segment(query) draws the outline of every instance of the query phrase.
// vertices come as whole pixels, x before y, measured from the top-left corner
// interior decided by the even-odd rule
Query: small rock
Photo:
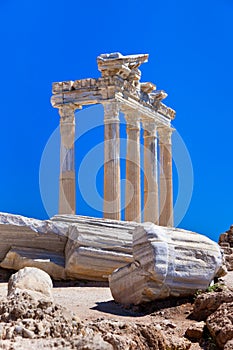
[[[178,326],[177,325],[173,323],[169,320],[164,320],[163,323],[164,325],[170,328],[174,329]]]
[[[161,325],[160,324],[156,324],[158,325],[155,325],[155,329],[159,331],[163,330],[162,329]]]
[[[108,342],[104,340],[100,334],[97,334],[91,337],[81,337],[83,338],[78,341],[75,341],[75,347],[76,349],[95,350],[112,350],[114,349],[112,345]]]
[[[233,292],[232,292],[228,290],[224,290],[220,292],[215,292],[205,293],[198,295],[194,303],[193,308],[193,313],[192,315],[195,320],[199,321],[206,320],[206,318],[217,310],[221,304],[225,303],[229,303],[233,301]]]
[[[233,340],[231,340],[227,342],[224,347],[224,350],[232,350],[233,348]]]
[[[186,330],[185,335],[188,339],[193,340],[199,341],[202,338],[203,334],[203,330],[205,326],[205,322],[203,320],[202,322],[198,322],[193,324]]]
[[[213,314],[208,317],[206,323],[209,331],[211,335],[216,342],[219,348],[223,349],[226,343],[230,341],[233,341],[233,302],[231,303],[225,303],[220,306]],[[229,348],[230,344],[228,347]]]
[[[26,338],[33,339],[35,337],[35,333],[32,331],[25,328],[23,328],[22,333],[23,337]]]
[[[13,337],[13,333],[14,329],[10,327],[6,328],[5,340],[6,339],[12,339]]]
[[[14,331],[17,335],[21,335],[23,330],[23,327],[19,325],[16,325],[14,329]]]
[[[0,324],[0,339],[4,339],[5,337],[5,330],[4,326]]]
[[[44,298],[48,298],[52,299],[52,281],[49,275],[45,272],[39,269],[30,267],[26,267],[20,270],[16,273],[11,276],[8,283],[8,297],[13,297],[17,294],[27,291],[30,295],[36,299]]]

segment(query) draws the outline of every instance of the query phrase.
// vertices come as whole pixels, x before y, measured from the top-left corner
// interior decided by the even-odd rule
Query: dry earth
[[[175,349],[179,349],[179,343],[184,341],[185,330],[190,326],[197,322],[188,318],[192,311],[192,305],[191,300],[177,300],[162,301],[138,307],[123,306],[115,303],[112,298],[110,290],[107,285],[103,283],[87,282],[54,282],[53,294],[55,303],[63,305],[69,310],[76,314],[84,324],[93,327],[104,325],[104,322],[108,320],[124,322],[125,326],[132,323],[144,327],[154,324],[158,330],[162,330],[171,344],[173,341],[178,345]],[[5,349],[51,349],[52,345],[47,339],[39,339],[33,340],[18,338],[16,342],[6,341],[0,341],[0,348]],[[204,349],[218,349],[215,347],[210,347],[203,341],[200,345],[197,340],[196,342],[192,342],[191,347],[187,345],[187,349],[195,350]],[[7,283],[3,281],[0,285],[0,297],[3,298],[7,296]],[[225,282],[231,290],[233,288],[233,271],[225,277]],[[59,349],[71,349],[64,341],[60,340],[53,346]],[[75,347],[73,348],[90,349],[85,347]],[[184,345],[180,349],[185,349]],[[153,346],[147,349],[153,349]]]
[[[114,320],[126,323],[131,323],[131,322],[145,326],[155,323],[160,331],[161,328],[165,333],[170,342],[183,343],[182,339],[186,330],[191,324],[196,323],[186,317],[191,313],[192,306],[190,302],[184,302],[184,300],[161,302],[145,307],[125,307],[115,303],[112,299],[110,290],[106,285],[94,283],[72,283],[55,283],[53,294],[55,303],[63,305],[69,310],[73,312],[86,324],[93,322],[102,322],[106,320]],[[39,340],[19,339],[9,345],[2,343],[2,348],[9,349],[34,349],[47,348],[51,349],[51,343],[45,339]],[[7,283],[2,282],[0,285],[0,296],[5,297],[7,293]],[[197,343],[193,343],[190,348],[191,350],[205,349]],[[66,349],[66,342],[60,344],[61,348]]]

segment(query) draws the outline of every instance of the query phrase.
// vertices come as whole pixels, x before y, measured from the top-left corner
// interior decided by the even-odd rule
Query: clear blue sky
[[[233,0],[179,1],[174,0],[162,1],[151,0],[147,1],[113,1],[41,0],[29,1],[1,0],[0,4],[1,66],[1,123],[0,134],[1,156],[0,191],[0,211],[9,212],[40,218],[48,218],[40,196],[39,179],[39,170],[42,153],[49,138],[58,125],[59,121],[58,112],[50,106],[51,87],[52,81],[72,80],[88,77],[99,77],[95,58],[101,53],[120,51],[122,54],[149,53],[149,62],[142,67],[143,81],[151,81],[169,93],[166,103],[178,111],[174,124],[186,145],[191,157],[194,175],[194,186],[192,199],[187,213],[179,226],[203,233],[215,239],[233,223],[233,163],[232,159],[233,83]],[[93,212],[78,199],[78,213],[91,216]],[[91,145],[95,144],[95,135],[91,135]]]

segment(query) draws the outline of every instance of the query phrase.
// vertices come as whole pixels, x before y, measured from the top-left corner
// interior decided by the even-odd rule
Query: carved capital
[[[171,138],[172,134],[175,129],[166,127],[160,127],[158,128],[159,140],[159,144],[171,144]]]
[[[144,138],[147,137],[157,137],[157,126],[158,126],[156,122],[154,121],[144,120],[143,123],[143,127],[145,132],[144,133]]]
[[[140,129],[140,121],[141,117],[137,110],[130,110],[126,109],[125,111],[124,109],[124,116],[127,123],[127,129]]]
[[[63,106],[59,108],[60,120],[60,126],[61,140],[66,149],[69,149],[73,147],[75,134],[75,117],[74,112],[76,108],[74,105],[63,105]]]
[[[59,114],[61,118],[62,121],[68,121],[69,119],[71,122],[74,117],[74,112],[76,108],[77,110],[77,106],[76,106],[72,104],[65,104],[59,107]]]
[[[119,110],[120,112],[119,103],[116,101],[111,102],[103,103],[104,109],[104,123],[114,123],[119,122]]]

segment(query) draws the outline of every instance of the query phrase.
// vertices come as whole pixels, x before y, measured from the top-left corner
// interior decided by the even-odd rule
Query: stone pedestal
[[[143,134],[144,140],[144,222],[151,222],[159,225],[159,214],[158,191],[158,179],[157,156],[157,145],[156,122],[145,121],[143,122],[144,132],[144,136]]]
[[[159,224],[162,226],[174,226],[173,211],[173,193],[172,170],[172,153],[171,136],[174,129],[166,127],[162,127],[158,129],[159,136],[160,156],[160,213]]]
[[[139,118],[136,114],[126,114],[125,118],[127,122],[127,147],[126,170],[126,182],[125,213],[125,221],[132,221],[141,222],[141,197],[140,174],[140,122]]]
[[[75,214],[76,207],[76,203],[75,176],[74,151],[75,123],[75,106],[71,105],[63,105],[59,108],[60,120],[60,131],[61,135],[60,156],[60,180],[59,203],[59,214]]]
[[[118,102],[104,103],[104,108],[104,218],[120,220],[120,158],[119,154],[120,150],[119,129],[119,107],[117,103]]]

